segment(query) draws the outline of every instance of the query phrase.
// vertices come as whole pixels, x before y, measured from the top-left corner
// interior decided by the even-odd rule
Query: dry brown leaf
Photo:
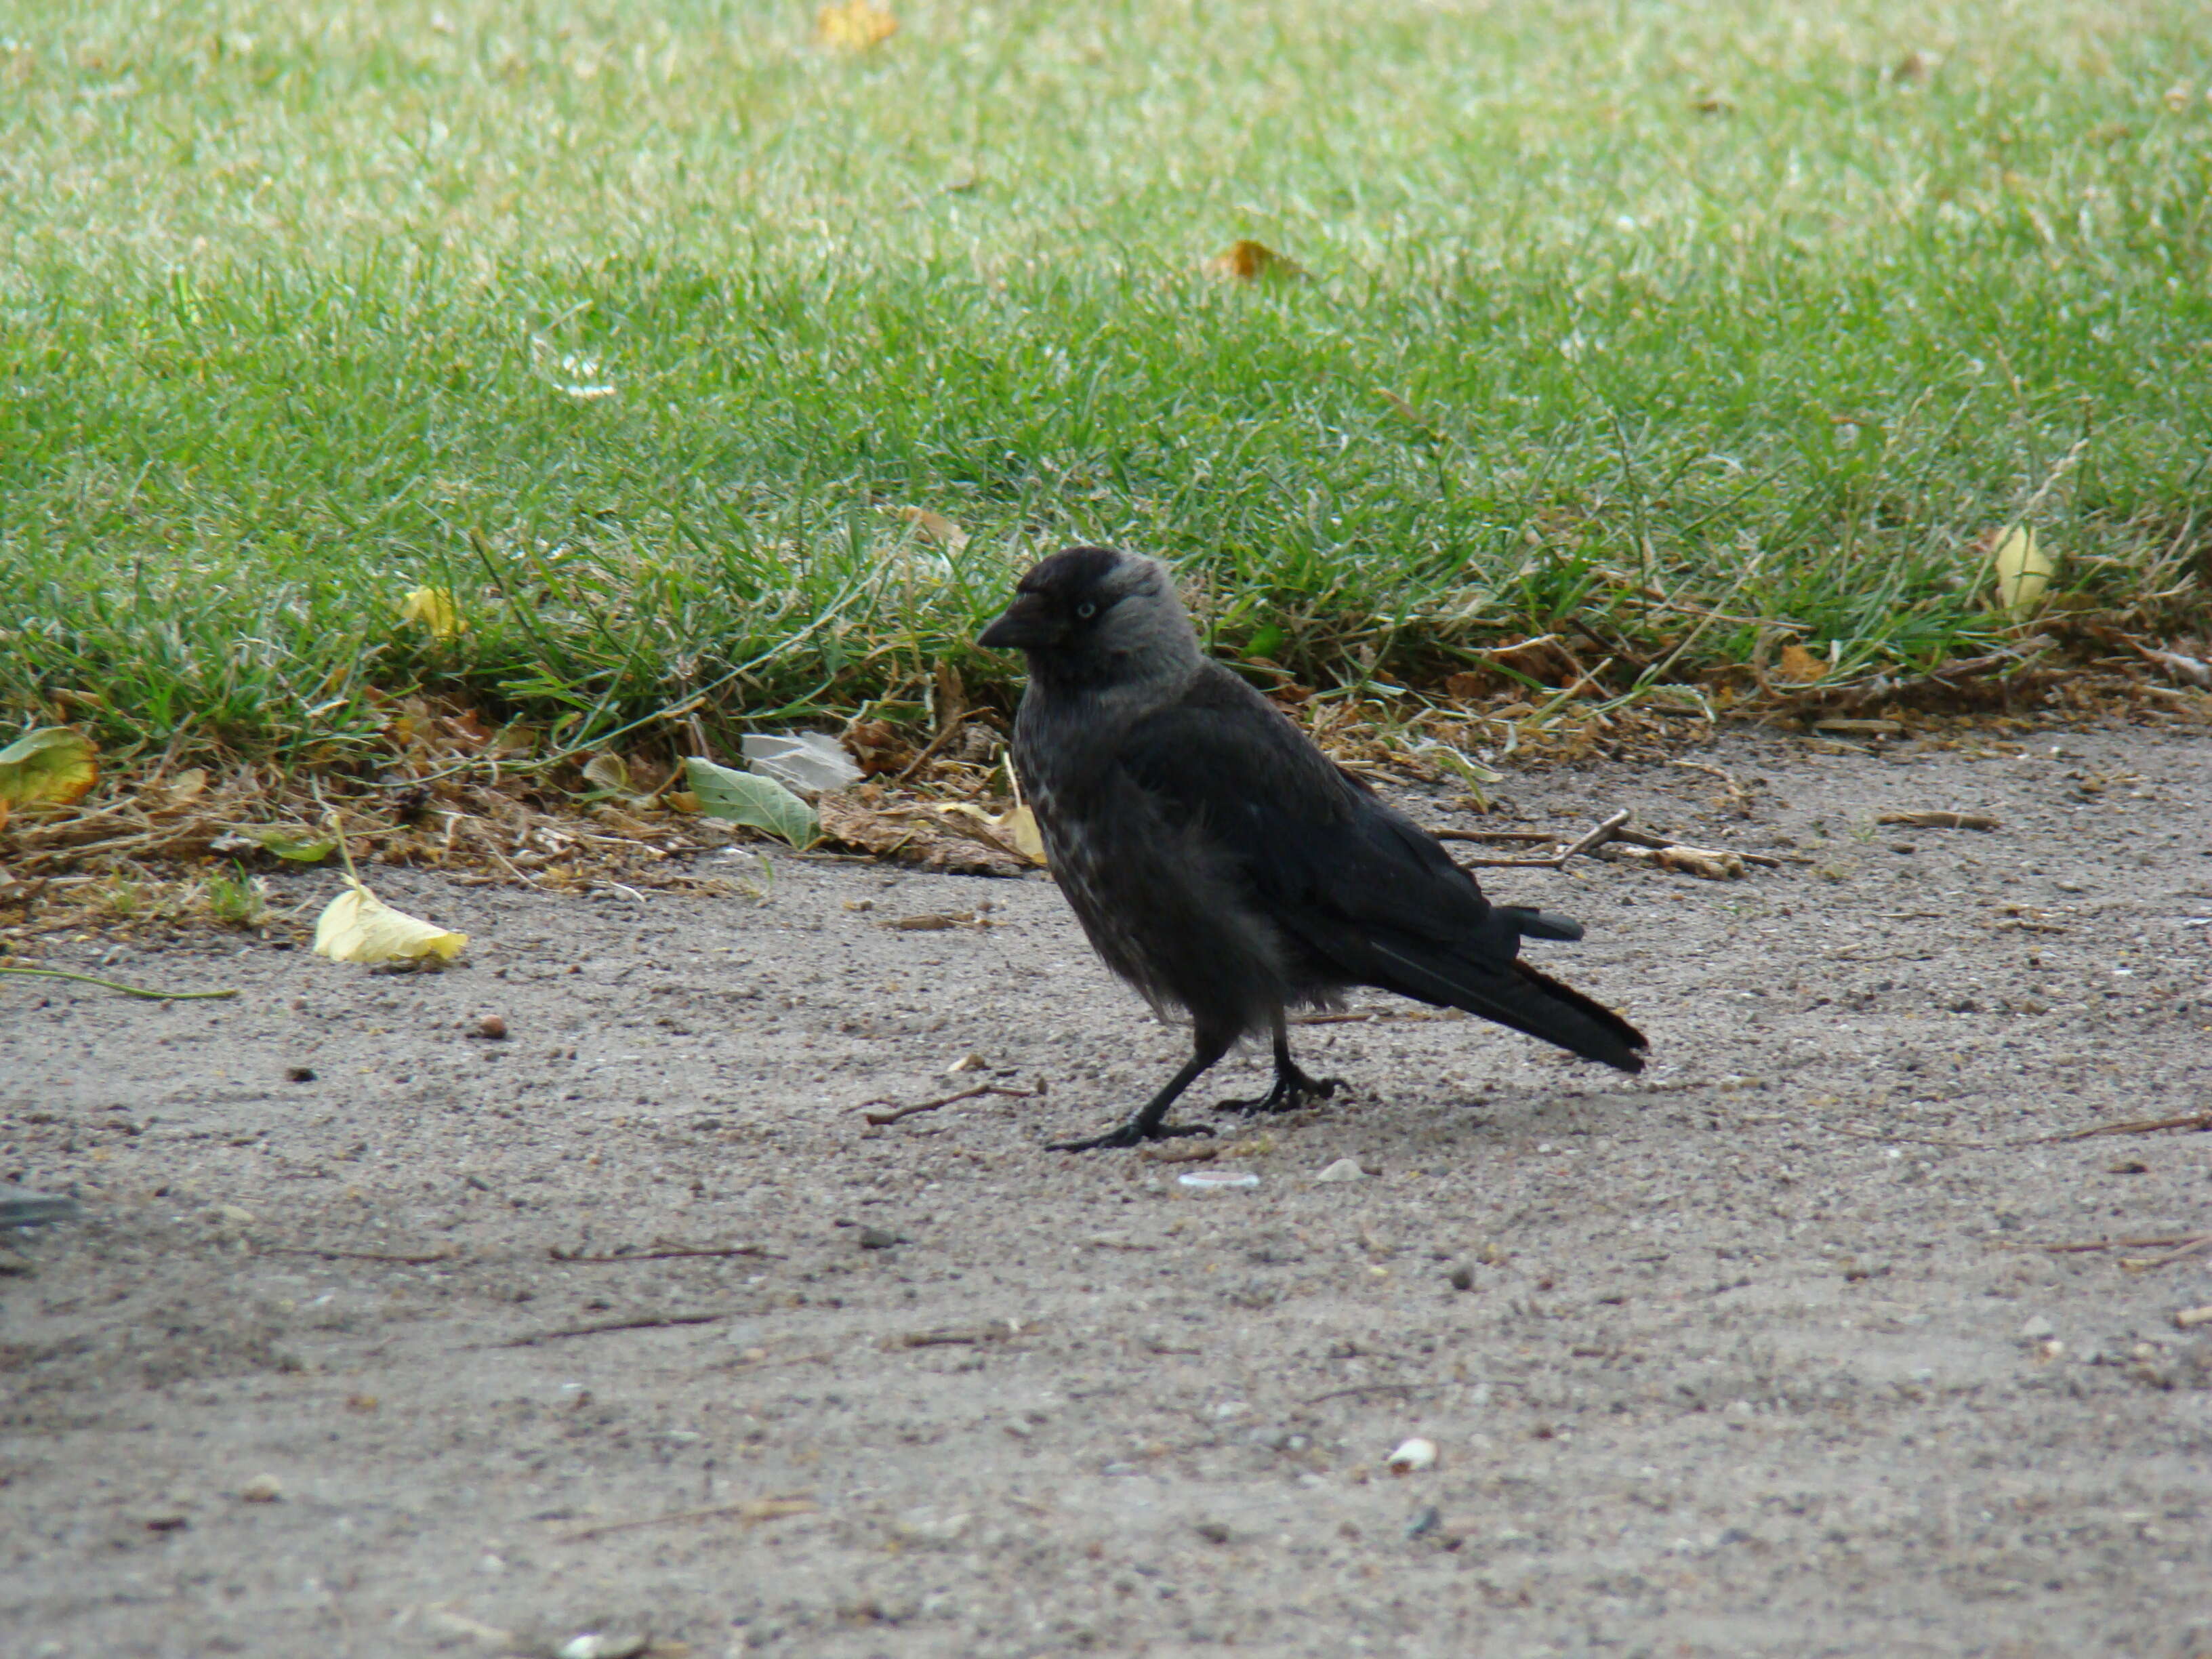
[[[891,12],[870,3],[870,0],[847,0],[846,3],[824,4],[817,14],[817,37],[821,45],[830,49],[855,52],[866,52],[895,34],[901,25]]]
[[[896,509],[896,516],[915,526],[924,538],[949,551],[958,552],[968,545],[969,538],[959,524],[943,515],[926,508],[909,506]]]
[[[1793,640],[1783,645],[1773,676],[1777,679],[1795,684],[1805,684],[1824,678],[1829,672],[1829,663]]]
[[[1252,283],[1266,278],[1300,277],[1306,273],[1294,262],[1257,240],[1240,240],[1206,262],[1206,271],[1221,279]]]
[[[953,803],[939,806],[939,812],[956,832],[970,836],[1001,851],[1009,852],[1038,867],[1046,867],[1047,860],[1041,835],[1032,812],[1024,804],[994,817],[969,803]]]
[[[854,849],[945,873],[1010,876],[1024,874],[1030,866],[1017,854],[956,832],[945,820],[914,806],[880,811],[843,793],[829,793],[817,797],[815,805],[825,839]]]
[[[2134,648],[2147,660],[2178,681],[2204,690],[2212,690],[2212,664],[2178,653],[2143,647],[2138,644]]]
[[[914,750],[888,721],[878,720],[858,721],[842,735],[844,745],[866,776],[899,772],[914,759]]]

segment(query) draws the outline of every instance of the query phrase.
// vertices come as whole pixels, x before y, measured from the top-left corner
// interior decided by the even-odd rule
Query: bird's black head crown
[[[1008,609],[978,638],[986,648],[1020,648],[1029,654],[1032,674],[1048,678],[1125,679],[1185,671],[1199,658],[1195,638],[1167,568],[1153,559],[1104,547],[1086,546],[1066,549],[1040,562],[1022,577]]]

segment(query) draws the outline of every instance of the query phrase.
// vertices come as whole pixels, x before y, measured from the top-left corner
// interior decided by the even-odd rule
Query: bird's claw
[[[1156,1125],[1146,1130],[1133,1120],[1102,1135],[1082,1140],[1047,1144],[1045,1150],[1073,1152],[1134,1147],[1151,1140],[1196,1136],[1211,1137],[1216,1133],[1212,1127],[1202,1125]]]
[[[1218,1102],[1216,1109],[1248,1115],[1287,1112],[1298,1109],[1310,1100],[1325,1100],[1346,1085],[1341,1079],[1316,1079],[1300,1072],[1279,1073],[1267,1095],[1253,1099],[1227,1099]]]

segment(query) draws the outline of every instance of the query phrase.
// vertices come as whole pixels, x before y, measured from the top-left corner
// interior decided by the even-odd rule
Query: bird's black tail
[[[1392,969],[1389,988],[1436,1004],[1455,1006],[1591,1060],[1631,1073],[1642,1071],[1647,1039],[1620,1015],[1515,957],[1504,968],[1418,946],[1404,950],[1375,939],[1370,945]]]

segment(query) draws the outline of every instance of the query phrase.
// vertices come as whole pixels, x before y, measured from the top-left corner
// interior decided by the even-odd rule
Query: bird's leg
[[[1310,1099],[1327,1099],[1345,1085],[1340,1079],[1316,1079],[1304,1073],[1291,1058],[1283,1013],[1278,1009],[1273,1018],[1273,1050],[1275,1071],[1273,1085],[1266,1097],[1218,1102],[1217,1109],[1254,1115],[1295,1110]]]
[[[1211,1135],[1215,1132],[1208,1126],[1167,1126],[1163,1121],[1176,1101],[1200,1075],[1218,1061],[1233,1043],[1233,1037],[1200,1032],[1196,1038],[1194,1055],[1155,1097],[1121,1126],[1100,1136],[1078,1141],[1048,1144],[1047,1150],[1077,1152],[1135,1146],[1147,1140],[1197,1135]]]

